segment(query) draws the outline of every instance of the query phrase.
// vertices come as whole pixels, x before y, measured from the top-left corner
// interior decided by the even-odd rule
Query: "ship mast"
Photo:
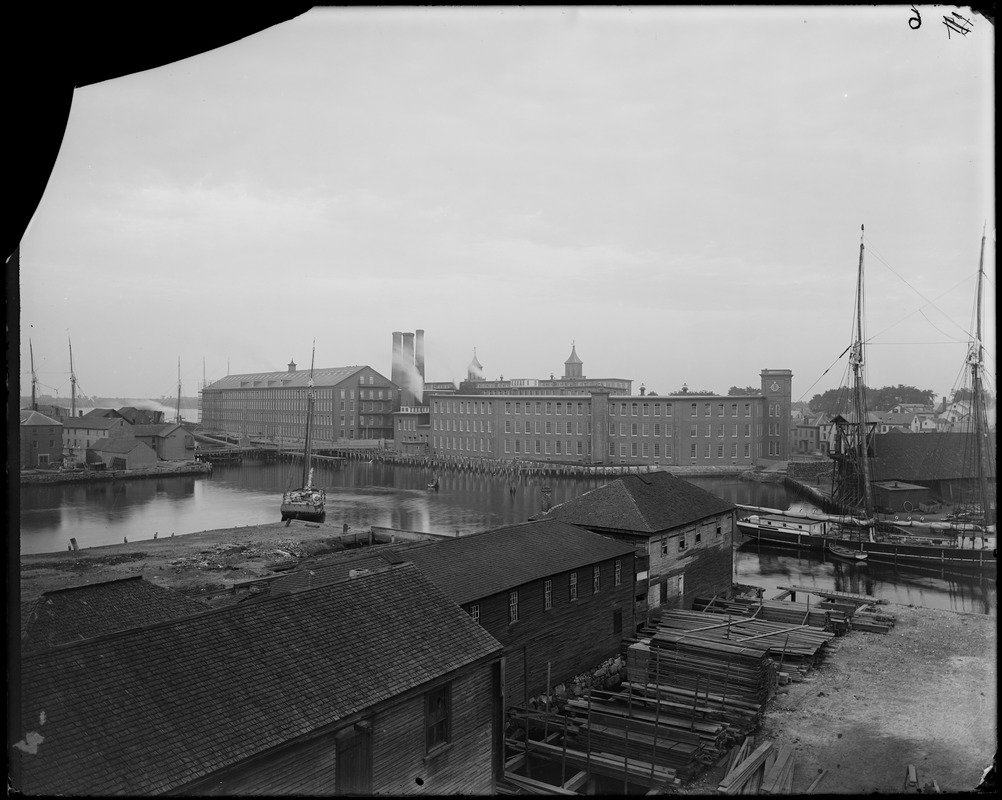
[[[984,364],[984,349],[982,337],[982,321],[984,266],[984,255],[987,235],[983,232],[980,251],[975,313],[976,321],[974,337],[969,347],[967,361],[971,384],[971,423],[972,433],[974,478],[977,482],[978,498],[986,528],[996,524],[996,509],[994,499],[990,495],[990,483],[988,471],[994,460],[990,443],[986,439],[988,425],[986,404],[982,376]]]
[[[855,458],[856,466],[861,469],[863,506],[867,519],[872,515],[873,506],[870,467],[870,428],[865,395],[865,384],[863,372],[864,363],[863,300],[864,272],[864,246],[863,236],[864,228],[861,224],[861,235],[856,296],[856,337],[853,345],[850,361],[853,373],[853,403],[858,431],[855,443],[856,447]]]
[[[29,338],[29,348],[31,368],[31,409],[37,411],[37,387],[38,381],[34,366],[32,344]]]
[[[307,392],[307,409],[303,471],[302,485],[306,488],[312,488],[312,424],[314,400],[314,381],[313,377],[315,357],[315,339],[311,355],[311,366]]]
[[[181,421],[181,378],[180,359],[178,356],[178,389],[177,396],[176,415],[175,422],[180,425]]]
[[[71,393],[71,417],[76,418],[76,391],[77,379],[76,379],[73,367],[72,350],[72,345],[70,337],[68,335],[70,365]]]

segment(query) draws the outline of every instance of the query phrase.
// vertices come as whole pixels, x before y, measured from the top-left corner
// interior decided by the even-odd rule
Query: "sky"
[[[59,157],[21,246],[21,394],[31,394],[30,339],[40,392],[70,398],[69,340],[78,394],[108,397],[174,397],[180,368],[182,392],[194,396],[203,378],[308,367],[314,342],[317,367],[368,365],[390,377],[393,331],[425,330],[427,381],[461,381],[475,350],[487,379],[561,376],[573,343],[587,377],[623,377],[660,394],[758,385],[761,369],[793,370],[793,400],[806,400],[843,382],[852,334],[861,225],[865,225],[865,319],[868,385],[911,385],[945,395],[959,383],[972,324],[981,235],[985,231],[987,373],[995,376],[994,27],[967,7],[904,5],[874,7],[318,8],[228,46],[147,71],[76,89]],[[955,11],[967,33],[943,23]]]

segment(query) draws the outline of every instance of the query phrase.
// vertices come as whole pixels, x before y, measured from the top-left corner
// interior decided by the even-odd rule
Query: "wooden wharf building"
[[[688,608],[695,597],[727,593],[732,583],[736,506],[666,471],[622,476],[551,509],[539,518],[559,520],[633,544],[638,553],[637,622],[642,625],[649,615],[657,616],[660,608]]]
[[[12,783],[26,795],[158,795],[493,794],[501,766],[501,645],[410,563],[359,573],[316,589],[195,613],[120,581],[119,596],[89,606],[104,617],[67,638],[51,638],[60,627],[50,619],[29,641],[20,663],[21,682],[11,712],[23,738],[9,751]]]
[[[623,638],[634,635],[636,628],[634,597],[635,573],[633,546],[556,520],[539,520],[438,541],[379,548],[373,553],[351,558],[338,557],[308,565],[268,582],[266,591],[272,595],[303,590],[337,580],[352,570],[374,569],[387,563],[412,562],[421,572],[505,648],[505,705],[522,705],[527,697],[536,695],[619,653]]]

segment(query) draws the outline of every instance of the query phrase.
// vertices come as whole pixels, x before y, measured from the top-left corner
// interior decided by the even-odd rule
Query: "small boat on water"
[[[865,562],[868,557],[868,553],[832,543],[828,543],[828,551],[834,556],[843,559],[858,562]]]
[[[427,483],[427,489],[435,491],[439,491],[440,487],[439,479],[436,475],[431,483]]]
[[[306,436],[304,444],[302,482],[300,487],[287,490],[283,495],[280,508],[282,521],[299,520],[314,522],[323,522],[326,516],[325,509],[326,498],[324,490],[313,483],[312,446],[314,397],[313,390],[313,359],[311,356],[311,366],[307,392]]]

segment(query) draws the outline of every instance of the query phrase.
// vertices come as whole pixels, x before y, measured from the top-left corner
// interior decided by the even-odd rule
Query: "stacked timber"
[[[655,639],[667,632],[677,633],[686,637],[725,642],[742,646],[751,650],[764,652],[780,666],[795,664],[805,667],[816,666],[826,657],[836,633],[814,627],[795,614],[783,621],[767,621],[758,616],[732,617],[709,612],[674,610],[664,613],[654,634]]]
[[[671,768],[682,780],[687,780],[699,773],[707,764],[714,763],[726,752],[730,742],[727,726],[724,722],[697,718],[691,715],[691,707],[647,697],[606,693],[594,693],[590,698],[567,701],[567,708],[578,731],[577,742],[586,741],[592,751],[636,759],[645,759],[658,766]]]
[[[717,599],[696,598],[693,602],[693,610],[751,617],[765,621],[802,624],[821,629],[831,628],[834,624],[844,622],[847,616],[844,608],[817,602],[798,602],[783,600],[772,600],[738,597],[728,601]]]

